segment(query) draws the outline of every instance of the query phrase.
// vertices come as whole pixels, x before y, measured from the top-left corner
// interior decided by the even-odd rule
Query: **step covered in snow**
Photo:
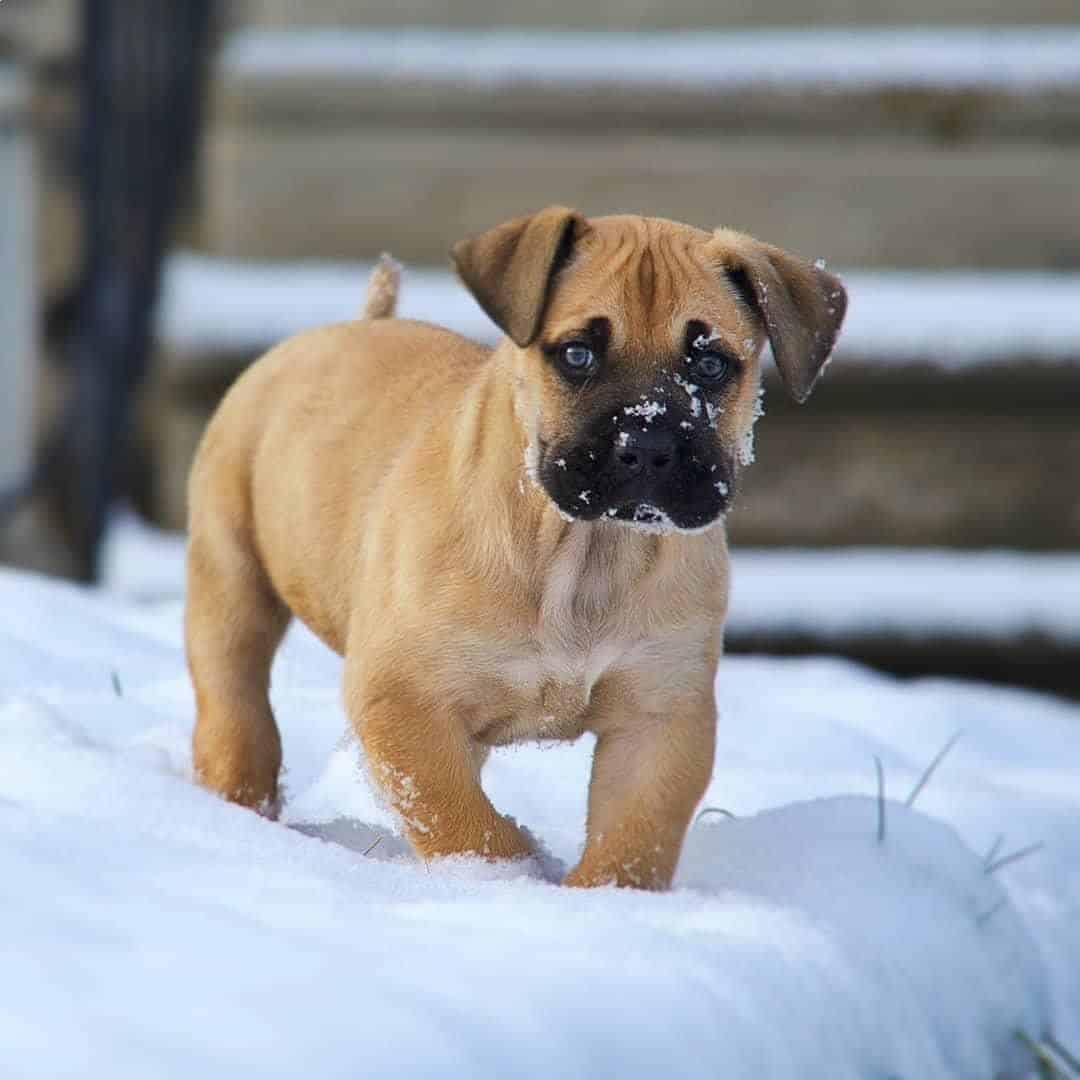
[[[799,251],[857,266],[1075,266],[1080,235],[1080,29],[1047,30],[843,31],[619,34],[397,31],[239,33],[229,38],[223,51],[204,164],[206,241],[219,254],[266,257],[356,257],[391,248],[411,260],[434,262],[461,236],[538,206],[558,201],[590,212],[649,212],[702,224],[732,224]]]

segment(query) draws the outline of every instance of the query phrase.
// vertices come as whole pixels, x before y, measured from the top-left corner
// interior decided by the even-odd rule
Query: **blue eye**
[[[565,366],[576,373],[583,373],[592,367],[595,362],[595,356],[591,347],[579,342],[572,342],[562,347],[561,354],[562,361]]]
[[[712,352],[707,352],[699,355],[694,362],[694,370],[696,375],[704,381],[717,382],[726,378],[731,372],[731,363],[725,356]]]

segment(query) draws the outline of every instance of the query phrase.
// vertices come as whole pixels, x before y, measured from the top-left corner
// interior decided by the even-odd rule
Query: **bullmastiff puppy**
[[[768,342],[788,392],[803,402],[832,351],[847,305],[842,283],[819,267],[741,233],[637,216],[588,217],[554,206],[457,244],[452,255],[462,282],[506,336],[492,350],[435,325],[393,318],[396,269],[385,261],[375,275],[363,318],[302,333],[271,350],[235,382],[206,430],[191,476],[186,647],[197,703],[193,761],[200,782],[232,801],[274,815],[282,747],[268,697],[272,658],[294,614],[345,660],[344,705],[373,777],[421,858],[467,853],[508,860],[536,853],[530,833],[492,806],[480,781],[490,748],[528,740],[575,740],[587,731],[596,735],[584,851],[565,884],[668,887],[686,830],[712,772],[716,718],[714,688],[728,595],[728,559],[723,521],[752,452],[763,345]]]

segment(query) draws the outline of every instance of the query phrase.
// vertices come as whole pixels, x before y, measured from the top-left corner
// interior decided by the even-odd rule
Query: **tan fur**
[[[775,329],[756,319],[722,276],[725,264],[770,257],[750,238],[642,218],[585,219],[559,208],[506,225],[454,251],[463,279],[512,334],[491,351],[436,326],[376,317],[323,328],[286,341],[249,369],[230,391],[207,430],[191,476],[187,646],[199,712],[193,746],[201,782],[238,803],[274,813],[282,751],[267,696],[271,659],[292,612],[346,659],[345,706],[376,780],[401,816],[413,845],[424,858],[463,852],[506,858],[531,852],[529,837],[495,810],[480,785],[480,770],[489,747],[529,739],[572,739],[589,730],[597,735],[585,850],[567,883],[668,886],[689,819],[710,777],[715,721],[713,686],[727,601],[727,557],[722,523],[704,533],[651,535],[606,520],[566,522],[528,472],[537,439],[554,437],[573,416],[575,396],[547,365],[535,341],[598,314],[611,319],[614,339],[631,358],[619,381],[634,386],[655,377],[651,366],[689,318],[709,318],[750,365],[733,403],[716,422],[718,440],[744,440],[754,419],[760,348]],[[397,280],[364,306],[369,317],[391,312]],[[799,282],[815,271],[793,262]]]
[[[401,265],[389,255],[384,253],[376,264],[370,280],[360,318],[388,318],[395,315],[401,276]]]

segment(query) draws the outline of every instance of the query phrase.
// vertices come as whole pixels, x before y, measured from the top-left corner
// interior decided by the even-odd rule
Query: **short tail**
[[[368,319],[389,318],[395,316],[401,275],[401,264],[384,252],[380,257],[371,275],[360,317]]]

